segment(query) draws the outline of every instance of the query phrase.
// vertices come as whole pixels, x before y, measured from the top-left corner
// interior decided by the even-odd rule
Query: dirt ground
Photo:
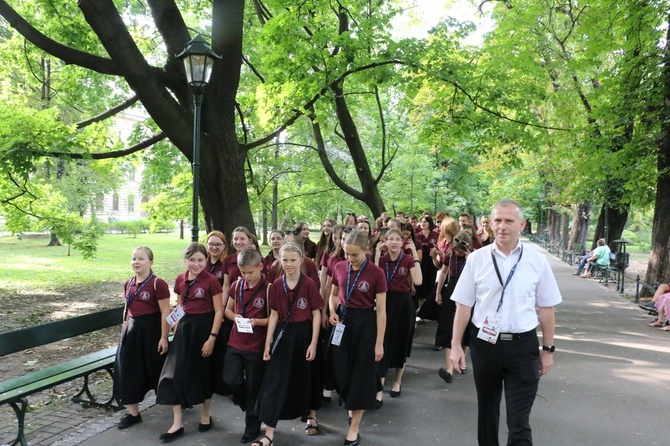
[[[4,332],[85,314],[118,306],[123,304],[122,283],[106,283],[93,287],[76,286],[66,289],[43,291],[22,291],[0,289],[0,331]],[[8,355],[2,357],[0,371],[0,381],[19,376],[115,345],[118,341],[120,326],[106,329],[59,342]],[[72,397],[80,388],[80,380],[76,380],[37,394],[29,398],[30,406],[34,408],[60,399]],[[92,381],[109,379],[103,372],[92,377]]]

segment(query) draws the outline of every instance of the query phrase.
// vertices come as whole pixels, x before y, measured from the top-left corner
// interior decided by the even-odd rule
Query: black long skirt
[[[413,298],[415,309],[419,309],[419,299],[431,299],[431,292],[434,291],[437,269],[433,263],[431,256],[423,256],[420,266],[422,274],[422,284],[416,288],[416,292]],[[434,301],[434,294],[433,299]]]
[[[376,408],[376,393],[382,389],[380,380],[376,370],[375,353],[375,345],[377,332],[376,313],[374,309],[348,309],[344,323],[346,327],[339,346],[330,345],[330,360],[333,365],[337,391],[344,401],[346,410],[371,410]]]
[[[179,405],[183,408],[190,408],[212,397],[213,391],[213,365],[210,357],[202,358],[202,347],[209,337],[215,313],[211,313],[192,315],[187,313],[180,321],[159,379],[156,400],[158,404],[167,405]]]
[[[267,366],[257,402],[257,411],[260,420],[270,427],[276,427],[278,420],[291,420],[299,417],[305,422],[310,410],[320,409],[322,392],[322,383],[318,366],[320,358],[320,349],[317,343],[317,357],[312,361],[306,361],[305,356],[312,338],[312,321],[296,323],[289,323],[275,349]],[[276,339],[284,323],[280,321],[272,339]]]
[[[151,390],[156,390],[161,372],[166,356],[158,354],[158,346],[161,336],[161,313],[155,313],[134,318],[129,316],[127,323],[123,328],[115,359],[113,387],[114,398],[119,399],[123,405],[140,403],[144,398],[147,392]]]
[[[388,291],[386,302],[386,327],[384,341],[384,356],[378,364],[378,373],[380,377],[385,378],[389,368],[402,368],[410,355],[414,331],[415,319],[415,315],[411,292],[406,292]]]
[[[438,321],[435,338],[435,346],[440,346],[446,348],[451,348],[451,342],[453,334],[453,324],[456,311],[456,303],[450,299],[456,286],[457,280],[452,278],[447,285],[448,286],[443,287],[441,292],[442,300],[442,305],[439,306]]]
[[[232,394],[230,388],[225,383],[223,377],[224,363],[233,322],[224,318],[218,335],[216,339],[214,349],[211,358],[213,369],[213,390],[215,394],[226,396]]]

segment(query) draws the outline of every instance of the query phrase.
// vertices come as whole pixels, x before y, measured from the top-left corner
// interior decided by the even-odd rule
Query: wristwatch
[[[547,351],[551,353],[554,353],[555,349],[555,346],[553,345],[543,345],[542,348],[542,350]]]

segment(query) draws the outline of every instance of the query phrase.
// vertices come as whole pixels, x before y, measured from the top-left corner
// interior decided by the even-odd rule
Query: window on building
[[[94,205],[96,212],[100,212],[104,210],[104,194],[100,193],[96,193]]]
[[[135,202],[134,204],[135,199],[134,195],[130,194],[129,196],[128,194],[128,212],[134,212],[135,210]]]
[[[117,193],[114,193],[113,196],[112,206],[112,210],[117,211],[119,210],[119,197]]]

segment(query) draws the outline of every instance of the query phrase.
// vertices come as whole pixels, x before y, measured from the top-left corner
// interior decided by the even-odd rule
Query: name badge
[[[345,325],[342,323],[340,323],[335,326],[332,339],[331,344],[336,346],[340,346],[341,341],[345,330]]]
[[[235,321],[238,332],[243,333],[253,333],[253,328],[250,322],[250,318],[236,318]]]
[[[178,305],[166,318],[166,320],[171,328],[175,326],[185,315],[185,313],[182,306]]]
[[[481,339],[492,344],[496,344],[500,331],[501,321],[498,315],[495,316],[497,317],[493,318],[486,317],[484,323],[477,334],[477,338]]]

